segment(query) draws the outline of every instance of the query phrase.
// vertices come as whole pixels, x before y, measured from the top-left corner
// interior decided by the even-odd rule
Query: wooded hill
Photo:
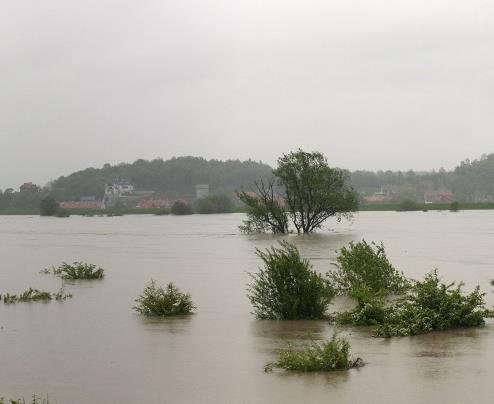
[[[177,157],[166,161],[159,159],[148,161],[140,159],[131,164],[122,163],[115,166],[107,164],[100,169],[89,168],[58,179],[52,184],[51,192],[58,200],[77,200],[83,196],[95,196],[100,199],[103,195],[105,183],[120,179],[129,180],[137,189],[146,190],[152,190],[172,198],[194,195],[195,184],[209,184],[211,193],[232,193],[236,190],[250,185],[260,178],[268,178],[271,174],[271,167],[260,162],[232,160],[223,161],[192,157]]]
[[[269,165],[249,160],[245,161],[233,160],[223,161],[192,157],[177,157],[166,161],[159,159],[148,161],[140,159],[132,163],[122,163],[114,166],[107,164],[100,168],[89,168],[58,179],[40,192],[39,188],[28,189],[18,192],[11,189],[0,192],[0,209],[23,208],[37,208],[41,197],[49,192],[58,200],[78,200],[84,196],[94,196],[100,199],[103,195],[105,183],[120,179],[129,181],[138,189],[155,191],[171,198],[176,198],[193,195],[195,184],[209,184],[211,193],[224,193],[231,194],[236,190],[244,188],[248,190],[256,180],[270,178],[272,169]],[[462,162],[452,171],[441,170],[426,173],[381,171],[376,172],[366,171],[356,171],[351,174],[351,182],[361,196],[370,195],[382,189],[393,189],[392,202],[399,202],[405,199],[413,199],[423,201],[424,192],[431,190],[448,190],[452,192],[455,199],[461,202],[494,202],[494,154],[490,154],[473,161],[467,160]]]

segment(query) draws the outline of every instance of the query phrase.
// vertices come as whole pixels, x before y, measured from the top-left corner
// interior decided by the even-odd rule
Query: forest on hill
[[[447,191],[452,193],[453,199],[463,202],[494,202],[494,154],[483,155],[480,159],[462,161],[453,171],[440,170],[423,173],[411,171],[404,172],[380,171],[376,172],[366,171],[356,171],[351,174],[352,185],[356,188],[361,196],[381,191],[389,193],[391,201],[398,202],[407,199],[422,201],[425,193],[432,191]]]
[[[185,197],[194,195],[194,187],[198,184],[209,184],[210,192],[231,194],[236,190],[248,186],[260,178],[268,178],[271,174],[271,166],[250,160],[245,161],[233,160],[222,161],[218,160],[208,160],[196,157],[177,157],[166,161],[159,159],[148,161],[141,159],[130,164],[124,163],[113,166],[106,163],[101,169],[89,168],[58,179],[51,186],[51,192],[54,197],[61,200],[77,200],[84,196],[95,196],[100,199],[103,195],[105,183],[120,180],[130,181],[137,190],[151,190],[171,198]]]
[[[244,161],[234,160],[220,161],[194,157],[178,157],[167,160],[157,159],[149,161],[139,159],[132,163],[123,163],[116,165],[105,164],[102,168],[89,168],[59,178],[52,183],[43,187],[26,184],[17,191],[12,189],[0,190],[0,209],[21,208],[37,208],[40,200],[44,195],[50,194],[60,201],[76,201],[88,196],[103,198],[105,183],[120,180],[130,181],[137,190],[151,190],[168,198],[193,197],[195,184],[209,184],[210,193],[232,195],[237,190],[244,189],[249,190],[256,180],[270,178],[273,170],[269,165],[251,160]],[[423,173],[411,171],[377,171],[356,171],[351,173],[351,182],[365,204],[365,198],[377,194],[386,196],[386,202],[399,202],[409,198],[423,203],[425,193],[432,191],[450,192],[455,200],[462,202],[494,202],[494,154],[488,154],[476,160],[464,160],[452,171],[441,170]]]

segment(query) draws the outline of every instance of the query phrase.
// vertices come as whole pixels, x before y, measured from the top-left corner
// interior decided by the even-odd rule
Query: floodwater
[[[278,371],[263,373],[264,363],[275,360],[277,349],[285,347],[287,342],[302,343],[310,332],[314,339],[330,337],[334,328],[323,321],[258,321],[253,318],[245,291],[249,271],[256,271],[259,261],[254,251],[275,244],[277,237],[240,235],[237,230],[242,214],[227,215],[90,217],[48,218],[24,216],[0,216],[0,292],[19,292],[31,286],[56,292],[62,282],[51,275],[38,274],[40,269],[66,261],[82,260],[100,265],[106,269],[105,280],[65,282],[65,289],[75,297],[64,302],[0,304],[0,397],[29,397],[33,392],[59,403],[371,403],[494,403],[494,324],[489,320],[486,327],[387,340],[372,338],[367,328],[339,328],[351,341],[353,355],[362,357],[368,364],[362,368],[343,372],[306,374]],[[330,228],[310,236],[288,236],[319,271],[326,272],[331,266],[336,250],[352,240],[384,241],[391,262],[408,276],[418,278],[436,266],[445,280],[464,279],[467,290],[480,283],[489,305],[494,304],[494,294],[488,280],[494,277],[494,211],[455,212],[364,212],[355,216],[353,222],[329,223]],[[197,314],[185,318],[145,319],[132,311],[133,301],[152,277],[163,284],[172,281],[191,294],[198,307]]]

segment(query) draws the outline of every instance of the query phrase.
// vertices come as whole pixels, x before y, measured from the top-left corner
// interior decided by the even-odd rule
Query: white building
[[[209,195],[209,184],[197,184],[195,187],[196,198],[198,199],[206,197]]]
[[[127,195],[133,193],[135,188],[130,182],[124,181],[115,181],[117,182],[109,183],[105,184],[105,197],[119,197]]]
[[[118,180],[110,183],[105,184],[105,193],[103,201],[103,205],[105,208],[114,206],[118,203],[122,203],[130,196],[135,192],[135,188],[130,182],[122,180]]]

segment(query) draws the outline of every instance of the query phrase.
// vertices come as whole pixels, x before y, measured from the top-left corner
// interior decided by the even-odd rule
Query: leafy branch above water
[[[58,267],[52,267],[51,269],[47,268],[41,271],[41,273],[48,274],[51,272],[55,275],[63,279],[72,280],[81,280],[102,279],[104,276],[104,269],[100,268],[95,265],[81,262],[74,262],[71,264],[64,262]]]
[[[50,301],[54,299],[58,301],[62,301],[72,297],[72,294],[65,294],[62,288],[57,293],[52,293],[44,291],[38,289],[30,288],[20,294],[13,294],[7,293],[0,295],[0,299],[6,304],[12,304],[20,302]]]

